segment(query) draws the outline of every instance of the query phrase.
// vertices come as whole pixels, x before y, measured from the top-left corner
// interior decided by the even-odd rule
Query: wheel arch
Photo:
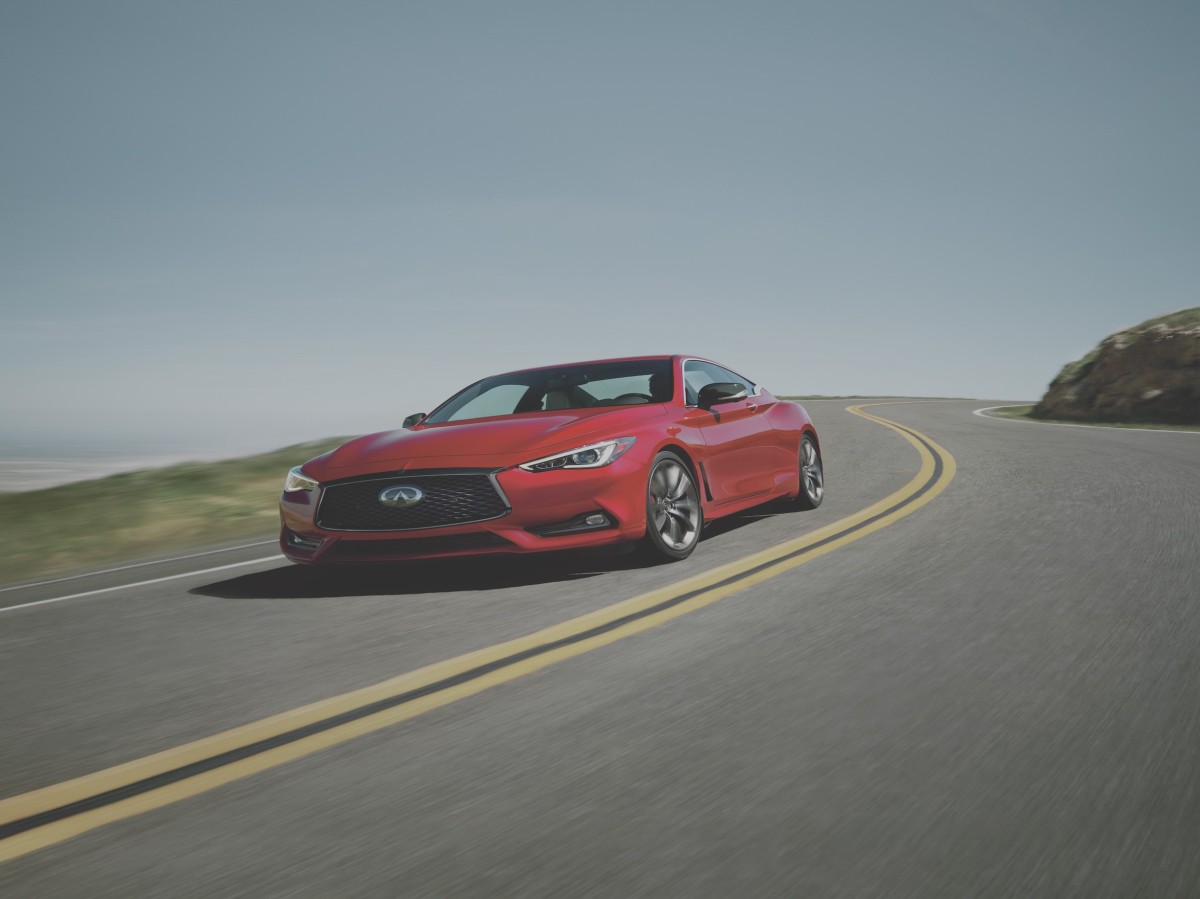
[[[821,445],[819,436],[816,431],[814,426],[809,422],[804,425],[801,430],[801,441],[805,435],[810,436],[815,444],[818,452],[821,452]]]
[[[662,452],[670,452],[680,457],[688,469],[692,477],[701,488],[703,492],[702,506],[706,506],[712,502],[711,490],[700,463],[693,455],[691,451],[679,442],[667,441],[657,448],[655,455]]]

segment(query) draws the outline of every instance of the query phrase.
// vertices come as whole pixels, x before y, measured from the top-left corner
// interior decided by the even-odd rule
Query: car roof
[[[662,355],[648,355],[577,361],[562,363],[554,365],[542,365],[500,373],[499,376],[529,372],[552,370],[569,367],[644,361],[676,360],[680,358],[700,358],[678,354],[666,354]]]

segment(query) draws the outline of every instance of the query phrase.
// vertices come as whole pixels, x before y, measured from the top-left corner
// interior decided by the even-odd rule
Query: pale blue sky
[[[960,395],[1004,399],[1037,398],[1060,365],[1117,328],[1200,301],[1200,5],[1193,2],[902,2],[672,3],[54,2],[5,2],[0,47],[0,440],[162,439],[265,447],[330,434],[386,429],[482,375],[528,365],[651,352],[694,352],[723,360],[780,393]]]

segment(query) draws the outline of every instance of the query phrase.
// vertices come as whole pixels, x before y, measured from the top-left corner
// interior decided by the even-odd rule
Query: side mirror
[[[700,389],[698,396],[698,403],[701,408],[707,409],[714,405],[746,399],[748,394],[746,385],[738,382],[714,382],[706,385]]]
[[[410,428],[424,420],[427,416],[427,414],[422,412],[410,415],[403,420],[402,427],[406,429]]]

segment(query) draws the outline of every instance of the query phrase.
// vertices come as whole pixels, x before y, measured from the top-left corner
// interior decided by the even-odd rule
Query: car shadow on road
[[[651,567],[660,563],[636,553],[619,549],[582,550],[518,556],[492,555],[394,562],[364,562],[323,566],[290,565],[202,585],[190,590],[189,594],[224,599],[295,599],[364,596],[390,596],[494,590],[587,579],[618,571]],[[700,540],[704,542],[790,510],[788,505],[774,502],[720,520],[706,526]]]
[[[611,571],[640,567],[645,564],[630,554],[619,556],[609,554],[565,552],[538,556],[482,556],[395,562],[371,562],[323,566],[291,565],[211,583],[190,590],[190,594],[227,599],[292,599],[386,595],[390,596],[502,589],[592,578]]]

